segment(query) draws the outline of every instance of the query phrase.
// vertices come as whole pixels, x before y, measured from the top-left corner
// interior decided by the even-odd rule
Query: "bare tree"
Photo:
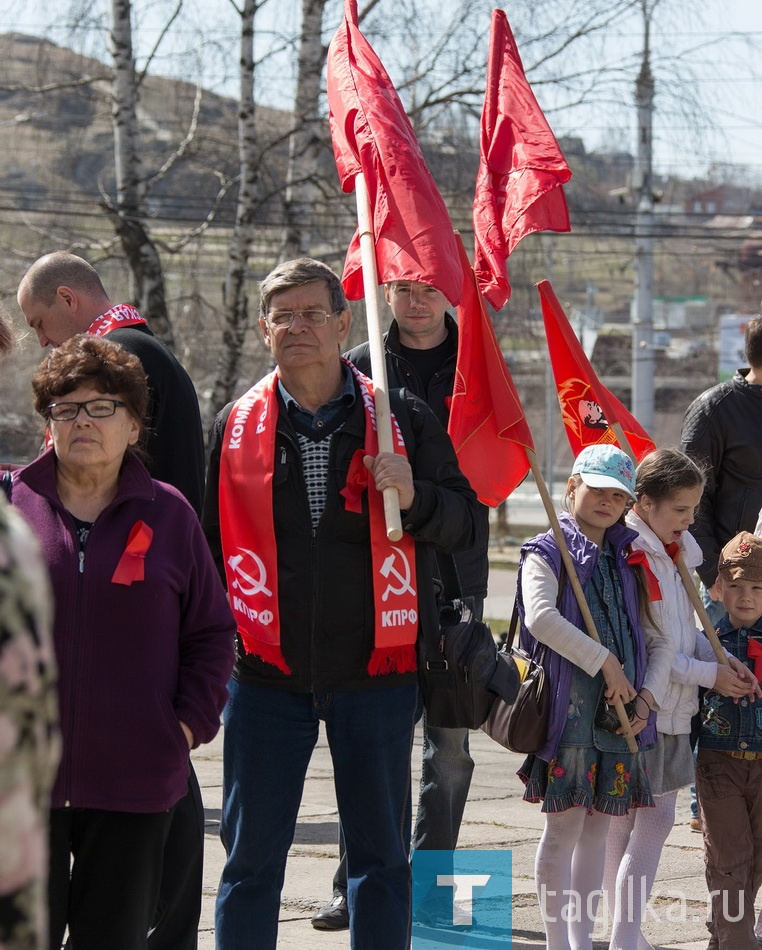
[[[167,308],[163,271],[158,249],[151,238],[144,206],[145,183],[141,168],[137,111],[138,89],[133,52],[130,0],[112,0],[112,26],[110,34],[110,45],[114,63],[112,87],[112,107],[117,195],[115,204],[108,202],[116,231],[129,264],[133,286],[132,295],[144,317],[160,337],[171,347],[175,343]]]
[[[221,350],[211,400],[212,408],[215,412],[231,399],[237,383],[241,358],[248,322],[248,297],[246,289],[249,256],[254,234],[254,216],[257,206],[259,183],[259,160],[255,119],[254,21],[255,13],[267,0],[245,0],[243,8],[235,7],[241,18],[240,87],[238,122],[240,179],[235,222],[229,248],[223,290],[224,317]]]
[[[283,243],[280,259],[285,260],[310,254],[312,230],[310,226],[317,198],[320,190],[316,178],[319,155],[326,145],[325,121],[319,111],[323,68],[326,52],[321,36],[324,10],[327,0],[303,0],[298,59],[298,70],[294,114],[294,128],[289,141],[289,157],[284,205],[285,222]]]

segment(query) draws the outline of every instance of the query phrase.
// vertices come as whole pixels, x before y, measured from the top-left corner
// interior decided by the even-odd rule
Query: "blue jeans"
[[[431,727],[426,725],[424,712],[423,748],[422,769],[418,808],[412,843],[413,849],[442,850],[455,850],[475,764],[469,753],[469,729]],[[347,874],[344,836],[340,825],[339,843],[340,861],[333,879],[333,895],[347,894]]]
[[[469,730],[428,726],[424,710],[422,769],[417,813],[412,842],[413,849],[440,850],[455,850],[469,792],[474,765],[469,748]],[[344,839],[340,825],[339,845],[340,861],[333,879],[333,895],[347,894],[347,880]],[[469,603],[477,619],[483,618],[484,598],[470,597]]]
[[[320,719],[324,721],[332,758],[338,808],[347,848],[351,947],[361,950],[404,950],[410,939],[411,892],[409,854],[411,801],[411,753],[415,723],[420,714],[418,685],[318,694],[298,694],[231,681],[224,719],[223,806],[221,836],[227,853],[216,904],[216,943],[218,950],[276,950],[280,898],[288,850],[292,843],[307,769],[318,735]]]

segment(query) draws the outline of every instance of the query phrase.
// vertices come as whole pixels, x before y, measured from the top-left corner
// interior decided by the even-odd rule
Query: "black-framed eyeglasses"
[[[101,398],[80,402],[62,402],[50,404],[48,408],[48,417],[54,421],[73,421],[78,417],[80,410],[84,410],[87,415],[92,418],[103,418],[113,416],[117,408],[126,406],[124,401],[108,398]]]
[[[303,324],[308,327],[319,327],[323,326],[327,323],[328,317],[341,312],[340,310],[333,311],[329,314],[325,310],[319,309],[308,309],[304,310],[272,310],[267,313],[267,323],[273,328],[279,329],[291,327],[297,315],[300,316]]]

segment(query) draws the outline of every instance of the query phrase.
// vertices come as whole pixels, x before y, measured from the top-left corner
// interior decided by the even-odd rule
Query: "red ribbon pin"
[[[145,556],[151,544],[154,530],[143,521],[137,521],[133,527],[129,535],[125,549],[118,563],[111,580],[114,583],[129,586],[136,581],[143,581],[145,576],[144,563]]]
[[[348,469],[345,487],[339,491],[344,498],[345,510],[358,514],[362,514],[362,494],[367,490],[369,481],[368,477],[369,473],[363,462],[365,453],[364,449],[357,449],[353,455]]]

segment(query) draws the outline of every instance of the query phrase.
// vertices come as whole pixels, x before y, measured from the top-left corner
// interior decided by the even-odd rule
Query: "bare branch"
[[[63,80],[36,86],[15,83],[11,84],[0,83],[0,91],[10,93],[45,94],[57,91],[80,88],[98,82],[107,81],[111,79],[109,72],[102,75],[84,76],[75,80]]]
[[[173,253],[177,253],[185,247],[194,239],[204,233],[214,222],[220,207],[224,199],[232,187],[240,181],[240,178],[237,176],[224,181],[218,191],[213,204],[202,222],[196,227],[187,232],[178,242],[168,243],[164,245],[168,252]]]
[[[202,88],[197,84],[195,95],[193,113],[188,130],[183,140],[175,151],[165,162],[156,174],[146,181],[145,186],[146,191],[149,191],[165,177],[185,155],[195,137],[197,129],[202,97]]]
[[[177,0],[177,5],[173,13],[162,29],[153,47],[146,60],[144,67],[136,77],[135,82],[136,90],[139,90],[151,64],[159,48],[171,26],[177,18],[182,8],[183,0]]]

